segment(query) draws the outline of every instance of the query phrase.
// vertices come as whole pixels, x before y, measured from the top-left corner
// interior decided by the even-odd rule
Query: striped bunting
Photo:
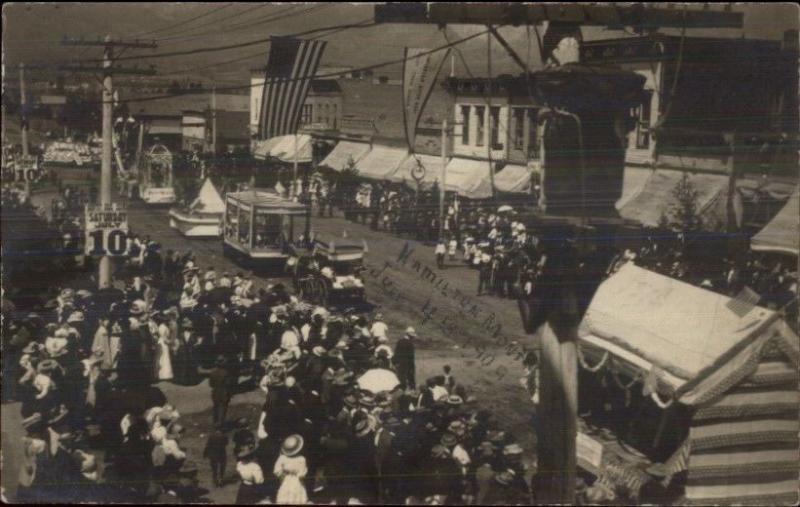
[[[790,505],[798,502],[798,460],[800,424],[797,417],[800,400],[796,387],[787,382],[782,368],[774,362],[765,362],[744,382],[710,404],[700,407],[694,415],[689,435],[691,450],[686,487],[686,499],[689,505],[731,504],[744,505]],[[762,381],[772,378],[778,382],[753,384],[754,377]]]
[[[267,139],[279,136],[296,133],[300,119],[301,111],[309,90],[311,81],[316,72],[327,42],[323,41],[308,41],[284,37],[273,39],[267,64],[259,120],[259,139]]]

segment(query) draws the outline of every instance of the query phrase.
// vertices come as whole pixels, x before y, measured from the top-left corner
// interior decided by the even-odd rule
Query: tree
[[[689,179],[688,173],[684,173],[681,179],[676,185],[672,192],[677,202],[672,205],[669,215],[669,225],[672,229],[685,234],[699,231],[702,227],[702,220],[698,208],[699,193]]]

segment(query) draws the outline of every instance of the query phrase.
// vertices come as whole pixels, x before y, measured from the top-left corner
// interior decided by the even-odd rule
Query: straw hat
[[[314,346],[312,350],[313,355],[317,356],[318,357],[323,357],[326,353],[326,351],[324,347],[320,346]]]
[[[506,445],[503,450],[503,454],[506,456],[511,456],[522,455],[523,451],[522,447],[516,443],[511,443],[513,444]]]
[[[405,335],[409,337],[416,338],[417,336],[416,332],[414,328],[409,326],[405,331]]]
[[[500,484],[506,486],[510,485],[516,477],[516,472],[512,469],[508,469],[500,472],[495,475],[495,480]]]
[[[293,434],[285,439],[281,447],[281,451],[284,455],[289,456],[294,456],[298,454],[303,448],[304,442],[303,437],[297,434]]]
[[[433,457],[441,459],[450,457],[451,455],[447,448],[441,445],[434,445],[431,450],[431,454]]]
[[[458,439],[456,435],[448,431],[448,432],[443,435],[440,442],[444,447],[450,447],[454,446],[458,443]]]
[[[355,425],[355,432],[357,437],[362,437],[368,434],[372,428],[371,427],[368,419],[364,418]]]
[[[463,404],[463,400],[460,396],[453,394],[455,395],[452,395],[448,396],[447,401],[446,399],[447,404],[456,406],[461,405]]]

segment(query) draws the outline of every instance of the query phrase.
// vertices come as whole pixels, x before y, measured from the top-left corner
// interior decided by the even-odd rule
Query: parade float
[[[139,171],[139,190],[141,199],[148,204],[172,204],[177,200],[173,184],[174,179],[173,156],[167,147],[158,143],[149,149],[145,156],[143,166]]]
[[[780,312],[756,306],[652,272],[628,263],[599,286],[579,329],[579,379],[577,455],[579,469],[595,478],[608,494],[606,501],[680,505],[760,504],[769,505],[797,505],[797,486],[800,395],[797,391],[797,370],[800,360],[797,335],[789,328]]]
[[[90,167],[99,166],[100,162],[100,155],[93,151],[91,146],[85,143],[74,142],[70,140],[64,141],[55,141],[50,143],[46,146],[42,157],[44,163],[50,166],[67,166]]]
[[[227,194],[225,198],[223,248],[225,256],[232,258],[241,264],[254,268],[282,268],[297,247],[305,244],[309,238],[310,218],[310,207],[282,197],[273,191],[262,189],[251,189]]]
[[[170,226],[179,231],[186,237],[219,237],[222,232],[222,223],[225,210],[225,203],[211,180],[207,178],[201,188],[198,197],[188,206],[170,209]]]

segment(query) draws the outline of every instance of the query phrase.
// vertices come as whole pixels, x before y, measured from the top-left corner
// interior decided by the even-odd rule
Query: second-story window
[[[492,149],[497,149],[500,142],[499,133],[499,125],[500,107],[490,107],[490,141]]]
[[[461,145],[470,145],[470,120],[471,106],[465,105],[460,107],[461,112],[461,116],[460,120],[462,129],[461,132]]]
[[[313,106],[310,104],[305,104],[302,106],[301,123],[303,125],[308,125],[313,122],[313,118],[312,114]]]
[[[476,118],[476,139],[475,146],[484,146],[485,126],[485,107],[481,106],[475,106]]]

